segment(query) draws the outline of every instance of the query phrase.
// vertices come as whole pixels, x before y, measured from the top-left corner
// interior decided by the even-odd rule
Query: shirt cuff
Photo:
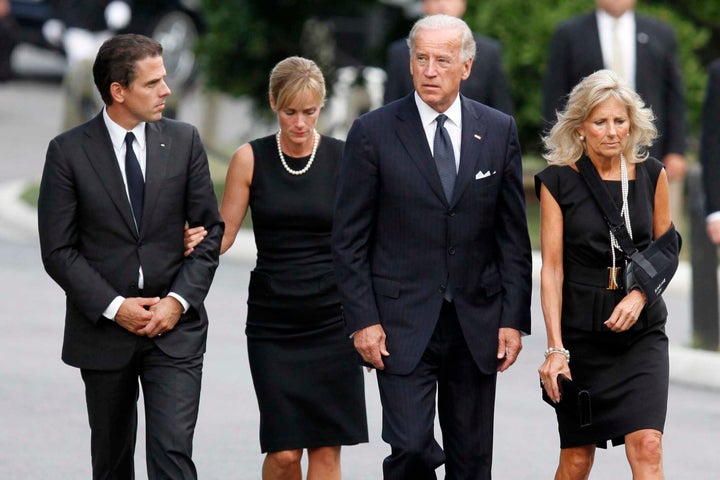
[[[180,302],[183,308],[183,313],[187,312],[190,306],[190,304],[182,297],[178,294],[174,292],[170,292],[169,294],[168,292],[168,296],[175,298],[178,302]]]
[[[710,214],[706,217],[706,223],[709,223],[720,220],[720,211],[717,211]]]
[[[121,296],[116,296],[113,300],[105,310],[102,315],[110,320],[115,321],[115,317],[119,309],[123,302],[124,302],[125,298]]]

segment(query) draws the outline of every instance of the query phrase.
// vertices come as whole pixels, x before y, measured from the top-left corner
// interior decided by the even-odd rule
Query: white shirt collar
[[[103,108],[103,118],[112,143],[116,151],[120,150],[124,143],[126,135],[128,131],[111,119],[107,112],[106,108]],[[135,136],[136,141],[140,149],[144,150],[146,145],[145,134],[145,130],[146,122],[141,122],[131,130]]]
[[[415,91],[414,96],[423,127],[427,129],[428,126],[435,121],[439,113],[423,101],[417,92]],[[459,93],[456,98],[449,108],[443,113],[448,117],[448,121],[451,122],[459,129],[461,128],[462,110],[460,96]]]
[[[603,9],[597,9],[596,14],[599,27],[602,29],[607,28],[610,32],[616,20],[618,23],[618,28],[625,29],[630,25],[634,25],[634,10],[631,9],[625,12],[624,14],[617,18],[613,16]]]

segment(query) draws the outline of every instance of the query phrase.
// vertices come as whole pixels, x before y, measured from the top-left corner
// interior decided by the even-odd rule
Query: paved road
[[[4,311],[0,325],[0,479],[14,480],[57,479],[89,479],[89,438],[81,378],[76,370],[66,366],[59,360],[62,337],[64,300],[62,292],[43,272],[32,224],[20,228],[0,229],[0,303]],[[258,415],[247,364],[243,327],[248,275],[253,263],[238,251],[223,260],[207,302],[211,321],[201,409],[195,444],[195,456],[202,479],[259,479],[261,458],[257,441]],[[552,478],[558,452],[556,424],[549,408],[540,400],[536,372],[545,344],[538,298],[534,298],[534,335],[524,338],[525,346],[518,364],[499,378],[496,420],[495,478],[512,480]],[[15,82],[0,87],[0,183],[17,178],[38,179],[48,139],[57,133],[60,114],[59,87],[51,83]],[[667,478],[717,479],[720,463],[717,447],[720,437],[720,391],[684,386],[674,381],[671,386],[669,412],[665,441]],[[371,440],[369,444],[346,448],[343,460],[346,480],[376,480],[381,478],[380,463],[389,450],[380,438],[380,412],[374,374],[365,375]],[[688,345],[689,337],[687,288],[675,288],[666,296],[672,316],[667,331],[674,345]],[[593,479],[631,478],[622,449],[598,452]],[[144,479],[142,424],[137,451],[139,479]]]
[[[0,241],[0,288],[4,313],[0,328],[0,478],[7,480],[73,479],[89,478],[89,438],[81,378],[76,370],[63,364],[59,359],[63,325],[63,294],[42,270],[36,240],[22,242]],[[244,331],[245,304],[250,261],[224,258],[207,302],[211,323],[204,373],[203,394],[195,444],[195,456],[202,479],[259,479],[261,458],[257,442],[258,415],[247,364]],[[525,338],[525,347],[517,364],[499,378],[496,421],[495,478],[512,480],[552,478],[558,451],[556,425],[551,410],[540,400],[536,369],[542,357],[544,343],[538,301],[534,298],[535,334]],[[720,423],[720,392],[686,387],[673,383],[670,392],[669,415],[665,440],[667,479],[716,479],[720,468],[717,427]],[[365,374],[371,440],[369,444],[346,448],[343,462],[347,480],[375,480],[381,478],[380,462],[389,451],[380,438],[380,411],[374,374]],[[594,479],[630,478],[622,448],[598,452]],[[144,479],[142,426],[138,443],[138,479]]]

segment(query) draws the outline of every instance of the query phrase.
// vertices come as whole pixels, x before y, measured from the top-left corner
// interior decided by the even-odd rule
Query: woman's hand
[[[608,328],[614,332],[621,332],[626,331],[636,323],[642,310],[647,302],[646,296],[639,290],[635,289],[626,295],[616,306],[608,320],[604,323]]]
[[[539,370],[540,381],[548,395],[555,403],[559,402],[561,397],[559,388],[557,378],[560,373],[564,374],[568,379],[572,379],[567,359],[562,353],[553,353],[548,355]]]
[[[205,237],[207,234],[207,232],[203,226],[201,226],[190,228],[187,226],[185,226],[184,239],[184,256],[189,256],[194,251],[194,247],[198,245]]]

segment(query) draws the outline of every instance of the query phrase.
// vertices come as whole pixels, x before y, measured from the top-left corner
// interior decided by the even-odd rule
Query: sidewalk
[[[689,348],[685,343],[689,342],[689,338],[683,341],[673,340],[674,336],[670,335],[671,339],[670,350],[670,380],[675,383],[720,391],[720,352],[713,352]],[[30,181],[20,179],[0,184],[0,238],[12,241],[23,241],[37,238],[37,212],[18,197]],[[256,256],[255,242],[251,232],[241,230],[233,246],[224,256],[231,259],[253,261]],[[682,262],[664,297],[681,297],[688,299],[690,295],[691,277],[690,265],[686,262]],[[680,311],[673,310],[670,320],[673,324],[686,326],[689,332],[690,316]],[[539,252],[533,252],[533,280],[535,288],[539,288],[541,259]],[[544,335],[541,319],[535,318],[535,335]]]

